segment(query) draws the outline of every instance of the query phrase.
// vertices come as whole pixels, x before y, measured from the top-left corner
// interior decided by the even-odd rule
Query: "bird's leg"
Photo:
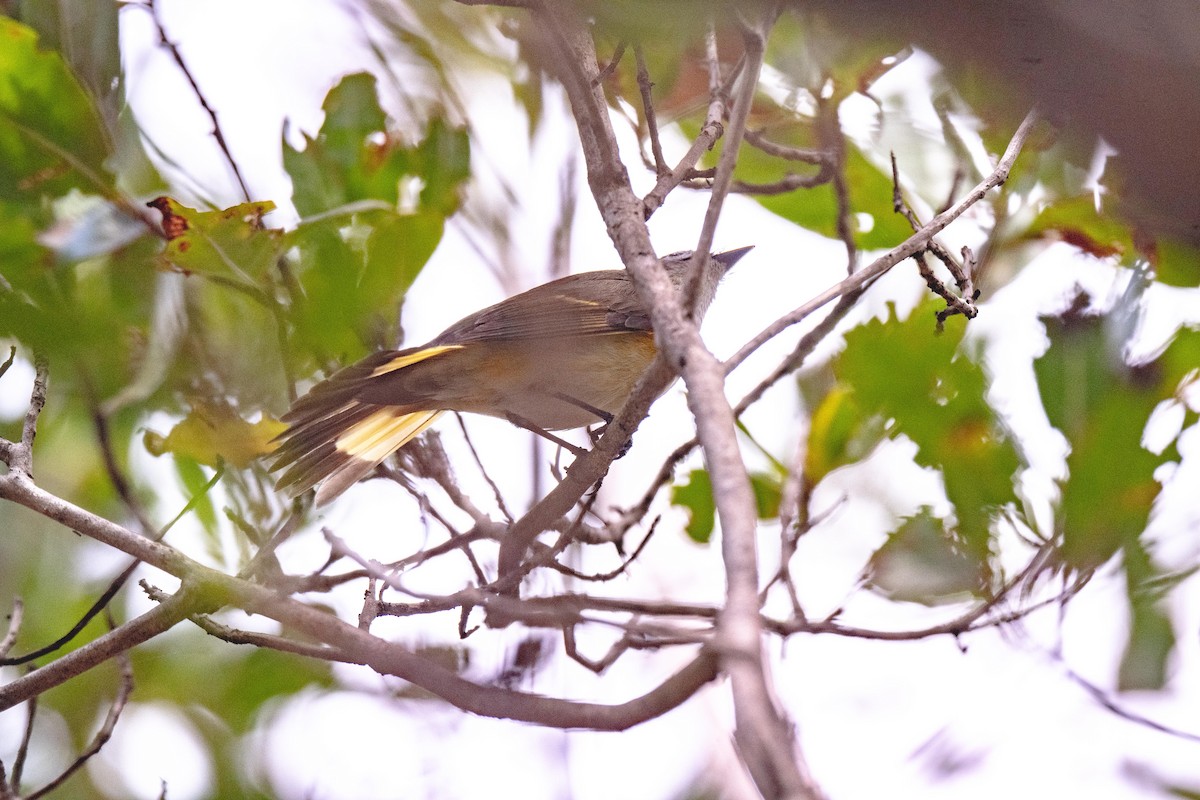
[[[561,392],[548,392],[549,396],[553,397],[575,406],[593,414],[607,425],[612,421],[613,415],[606,411],[584,401]]]
[[[614,418],[612,414],[586,402],[560,392],[551,392],[551,396],[576,406],[597,416],[604,423],[596,428],[586,428],[587,433],[594,447],[604,434]],[[618,459],[624,456],[631,446],[632,442],[628,440],[616,456]]]
[[[506,412],[505,418],[512,424],[538,435],[570,452],[577,457],[581,456],[588,451],[572,444],[536,425],[523,417],[512,412]]]

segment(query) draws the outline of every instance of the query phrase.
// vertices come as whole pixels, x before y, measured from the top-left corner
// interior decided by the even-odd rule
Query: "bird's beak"
[[[752,245],[715,254],[712,256],[714,260],[721,264],[728,270],[755,246]]]

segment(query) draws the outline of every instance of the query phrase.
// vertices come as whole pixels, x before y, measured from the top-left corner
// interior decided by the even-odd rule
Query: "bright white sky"
[[[1152,795],[1157,777],[1200,790],[1200,745],[1134,725],[1103,709],[1067,678],[1069,668],[1104,688],[1114,681],[1126,611],[1120,580],[1096,579],[1060,618],[1052,609],[1003,632],[903,644],[800,637],[772,647],[781,700],[793,716],[812,770],[831,797],[946,798],[1077,797],[1114,800]],[[522,798],[669,798],[683,795],[696,772],[720,778],[732,797],[746,796],[730,746],[726,691],[719,685],[666,717],[623,734],[563,733],[374,698],[383,683],[361,669],[340,670],[352,692],[305,695],[274,709],[246,752],[268,756],[261,778],[281,798]],[[256,198],[285,205],[291,189],[278,161],[281,122],[315,133],[323,96],[341,74],[375,66],[358,24],[338,3],[315,0],[216,0],[201,4],[159,0],[167,26],[220,118]],[[903,445],[879,451],[870,468],[829,480],[815,499],[818,507],[836,505],[842,493],[870,493],[876,502],[850,503],[805,541],[796,567],[811,616],[846,604],[846,620],[900,630],[947,618],[952,612],[894,604],[852,588],[857,575],[896,517],[941,494],[936,481],[909,468]],[[770,320],[838,279],[844,268],[840,247],[793,228],[743,198],[732,198],[717,234],[716,249],[757,245],[726,282],[706,322],[706,340],[725,355]],[[1115,272],[1056,249],[1041,256],[972,323],[974,334],[994,343],[994,368],[1006,377],[995,392],[1019,431],[1034,440],[1032,493],[1045,498],[1062,466],[1062,442],[1038,415],[1027,358],[1043,346],[1036,314],[1055,308],[1072,283],[1080,280],[1099,297],[1114,297],[1122,287]],[[559,171],[570,141],[569,121],[554,103],[532,158],[524,156],[524,129],[502,82],[478,79],[462,87],[486,153],[475,161],[501,172],[520,193],[513,233],[525,258],[540,270],[546,262],[548,223],[557,214]],[[144,128],[207,192],[231,203],[237,201],[203,115],[155,38],[146,13],[126,7],[121,37],[132,103]],[[165,778],[173,800],[206,797],[209,770],[181,714],[145,703],[127,713],[97,766],[118,796],[156,797]],[[453,227],[405,306],[405,326],[413,342],[422,341],[464,314],[501,296],[501,289]],[[1193,577],[1176,596],[1179,643],[1168,692],[1120,697],[1122,706],[1166,724],[1200,734],[1200,581]],[[718,600],[722,589],[716,548],[699,549],[668,528],[617,591]],[[643,691],[680,662],[677,657],[632,654],[599,679],[558,658],[539,676],[541,691],[618,702]],[[614,502],[642,489],[661,456],[689,434],[688,416],[678,389],[660,402],[605,488]],[[326,522],[363,551],[379,552],[377,502],[387,502],[391,520],[407,500],[371,484],[354,490],[330,512]],[[651,224],[660,252],[691,248],[697,236],[706,197],[676,193]],[[572,256],[574,269],[615,268],[615,258],[582,181]],[[798,420],[794,395],[786,385],[772,393],[747,421],[782,453],[790,453]],[[1171,558],[1196,560],[1200,510],[1177,484],[1178,509],[1159,536]],[[929,63],[917,58],[875,88],[884,97],[909,84],[908,101],[930,132],[937,130],[919,90]],[[487,420],[472,424],[495,465],[528,448],[524,435]],[[922,286],[903,266],[872,292],[868,310],[878,313],[886,296],[911,305]],[[734,374],[730,394],[738,397],[794,339],[794,334]],[[501,634],[482,633],[474,641],[481,664],[500,663],[509,645]],[[529,495],[527,476],[497,469],[510,498]],[[454,636],[453,621],[436,620],[422,624],[427,636]],[[1179,448],[1197,461],[1194,429]],[[589,652],[603,652],[603,635],[581,642]],[[774,535],[763,539],[766,563],[774,556]]]

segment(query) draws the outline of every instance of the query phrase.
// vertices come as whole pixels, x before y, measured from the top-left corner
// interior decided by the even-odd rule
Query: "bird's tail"
[[[369,473],[393,452],[426,429],[442,412],[435,409],[404,413],[393,407],[353,402],[324,417],[294,423],[283,435],[272,471],[287,468],[277,481],[277,487],[298,495],[319,483],[315,503],[322,505],[332,500]]]
[[[308,394],[298,400],[281,419],[290,425],[277,439],[279,445],[271,472],[283,470],[276,486],[297,495],[321,483],[315,498],[318,505],[329,502],[370,472],[389,455],[426,429],[442,412],[437,409],[421,409],[412,396],[407,406],[375,403],[363,399],[382,379],[394,384],[402,383],[399,372],[406,367],[431,358],[452,348],[426,348],[412,351],[384,351],[346,368],[313,388]],[[399,402],[405,392],[387,392]]]

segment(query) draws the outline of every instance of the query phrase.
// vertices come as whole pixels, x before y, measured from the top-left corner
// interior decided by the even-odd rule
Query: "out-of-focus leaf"
[[[854,36],[847,36],[820,13],[797,6],[778,20],[767,43],[765,62],[786,80],[791,93],[830,90],[840,99],[856,91],[869,88],[872,82],[904,58],[899,45],[877,41],[869,43],[864,38],[866,31],[856,31]]]
[[[148,204],[162,213],[164,230],[168,240],[160,259],[167,267],[186,273],[239,279],[247,285],[255,285],[274,264],[279,255],[282,230],[265,228],[262,224],[262,218],[276,207],[272,201],[245,203],[218,211],[202,212],[187,207],[168,197],[160,197]]]
[[[118,40],[118,5],[110,3],[94,3],[89,0],[23,0],[19,7],[21,21],[38,31],[42,48],[57,51],[67,62],[74,75],[96,101],[115,114],[114,89],[121,76],[120,50]]]
[[[461,203],[461,187],[470,176],[470,142],[466,129],[449,127],[441,117],[432,120],[424,138],[416,149],[416,170],[423,183],[420,195],[421,209],[448,216],[458,209]]]
[[[686,529],[689,538],[700,544],[707,544],[711,539],[715,523],[715,506],[713,501],[711,479],[707,470],[692,470],[686,483],[673,486],[671,496],[672,504],[688,509],[690,519]],[[778,516],[781,489],[780,476],[773,473],[754,472],[750,474],[751,487],[755,497],[757,518],[762,519],[772,519]]]
[[[160,699],[185,708],[220,709],[221,721],[240,734],[248,732],[269,699],[291,696],[308,687],[331,687],[333,683],[327,663],[262,648],[211,648],[211,639],[201,638],[192,642],[177,636],[170,646],[136,648],[132,654],[135,673],[139,678],[139,695],[144,699]]]
[[[1165,681],[1166,661],[1174,645],[1174,634],[1156,586],[1162,582],[1142,540],[1153,504],[1161,491],[1153,473],[1170,455],[1171,447],[1156,455],[1143,446],[1143,434],[1150,415],[1162,401],[1175,396],[1184,381],[1193,379],[1200,359],[1200,330],[1180,330],[1162,353],[1145,362],[1130,366],[1112,343],[1105,316],[1088,310],[1088,296],[1080,294],[1066,311],[1044,320],[1050,346],[1033,365],[1048,420],[1066,436],[1072,449],[1067,459],[1068,476],[1062,485],[1056,525],[1062,540],[1060,556],[1068,566],[1079,569],[1093,569],[1122,552],[1132,621],[1119,672],[1119,685],[1124,689],[1158,689]]]
[[[298,254],[294,276],[301,291],[289,311],[299,366],[356,359],[369,349],[394,345],[401,299],[441,241],[446,217],[458,210],[462,185],[470,175],[469,139],[465,130],[453,128],[438,116],[429,121],[424,139],[407,148],[388,131],[388,121],[378,102],[374,76],[363,74],[348,76],[328,94],[324,107],[326,118],[317,136],[308,138],[301,152],[285,147],[285,165],[293,179],[295,207],[308,219],[288,236],[288,247]],[[401,184],[409,178],[415,191],[401,194]]]
[[[755,472],[750,474],[751,487],[755,497],[757,515],[759,519],[765,520],[774,518],[779,515],[779,507],[781,495],[781,483],[780,476],[774,473]]]
[[[980,561],[986,560],[991,546],[990,522],[996,510],[1016,500],[1013,482],[1022,461],[1004,426],[985,400],[986,378],[980,366],[958,350],[966,326],[959,316],[949,319],[944,334],[935,333],[934,319],[936,303],[930,302],[916,308],[906,321],[896,320],[893,308],[887,320],[874,319],[846,333],[846,347],[832,367],[864,412],[890,421],[887,430],[890,435],[904,434],[917,445],[916,463],[941,471],[948,499],[954,505],[957,521],[954,534],[962,550]]]
[[[192,506],[192,511],[206,532],[211,536],[217,532],[217,513],[210,494],[209,479],[196,461],[176,451],[174,460],[177,473],[188,494],[188,499]],[[165,451],[164,442],[152,441],[151,434],[146,434],[144,440],[153,454],[160,455]],[[152,444],[155,449],[151,449]]]
[[[1167,660],[1175,644],[1175,637],[1169,617],[1160,607],[1146,604],[1135,604],[1130,631],[1118,672],[1118,687],[1121,691],[1142,690],[1161,690],[1165,684]]]
[[[827,392],[811,415],[810,428],[805,457],[805,475],[815,484],[835,469],[865,458],[884,436],[884,422],[876,415],[864,413],[856,402],[852,391],[846,386],[836,385]]]
[[[287,238],[299,254],[297,277],[304,294],[290,312],[295,327],[296,345],[302,351],[320,354],[320,359],[344,361],[360,357],[370,348],[393,346],[399,303],[441,240],[444,222],[442,215],[430,212],[403,215],[382,211],[358,214],[365,239],[344,236],[344,222],[328,219],[302,224]]]
[[[1131,612],[1130,628],[1118,673],[1118,686],[1122,691],[1137,690],[1160,690],[1165,685],[1167,660],[1175,644],[1175,635],[1162,601],[1164,591],[1171,585],[1169,581],[1159,583],[1155,579],[1156,568],[1139,540],[1132,540],[1126,544],[1124,561]]]
[[[892,599],[934,605],[960,600],[965,593],[981,593],[986,588],[988,572],[977,558],[964,552],[957,547],[945,521],[935,516],[929,507],[923,507],[916,515],[905,518],[900,526],[890,534],[885,544],[873,554],[868,569],[869,586]]]
[[[1192,245],[1172,239],[1164,238],[1153,241],[1139,241],[1128,224],[1114,216],[1099,212],[1091,194],[1054,201],[1043,209],[1025,232],[1026,237],[1054,236],[1090,255],[1100,258],[1116,257],[1126,260],[1139,256],[1145,257],[1154,269],[1156,279],[1169,285],[1191,287],[1200,284],[1200,250]]]
[[[51,272],[54,265],[53,255],[39,242],[37,232],[31,220],[21,215],[15,205],[0,200],[0,218],[4,218],[4,224],[0,226],[0,335],[20,336],[21,325],[18,321],[22,313],[16,307],[36,304],[43,276]]]
[[[706,544],[711,540],[715,522],[715,507],[713,502],[711,480],[706,470],[692,470],[686,483],[672,487],[672,504],[688,509],[690,517],[686,530],[689,537],[697,543]]]
[[[1160,402],[1172,396],[1187,373],[1196,367],[1200,350],[1200,331],[1182,330],[1160,356],[1146,363],[1129,367],[1113,351],[1102,315],[1087,312],[1083,296],[1063,314],[1044,320],[1051,345],[1034,366],[1040,393],[1049,421],[1064,434],[1072,446],[1067,462],[1069,476],[1062,487],[1059,527],[1063,537],[1062,555],[1068,564],[1082,569],[1105,563],[1120,547],[1136,540],[1145,528],[1152,503],[1160,491],[1153,473],[1166,457],[1148,452],[1142,445],[1143,431],[1151,413]]]
[[[413,172],[413,153],[389,134],[386,116],[379,104],[375,77],[367,73],[357,73],[346,77],[329,92],[323,105],[325,119],[316,138],[305,137],[304,150],[296,150],[284,143],[284,165],[293,182],[293,202],[301,216],[309,216],[361,200],[379,200],[394,208],[399,202],[400,178]]]
[[[439,213],[424,212],[407,215],[380,215],[366,243],[365,257],[357,291],[375,314],[386,309],[394,310],[440,243],[444,230],[444,217]]]
[[[254,423],[244,420],[231,407],[198,401],[193,407],[192,411],[165,436],[148,431],[144,438],[145,447],[155,456],[170,452],[189,458],[201,464],[214,467],[225,462],[242,469],[257,457],[273,452],[275,446],[271,441],[286,428],[285,424],[267,417]]]
[[[58,196],[73,187],[83,187],[91,191],[107,189],[111,182],[103,170],[104,162],[110,152],[104,131],[94,105],[58,54],[38,49],[36,32],[11,18],[0,16],[0,199],[22,201],[34,212],[39,197],[46,195]]]
[[[1150,255],[1150,260],[1153,267],[1155,279],[1169,285],[1184,287],[1194,287],[1200,284],[1200,249],[1189,244],[1169,239],[1160,239],[1155,244]]]
[[[1097,211],[1094,198],[1090,194],[1056,201],[1042,209],[1026,231],[1026,236],[1041,236],[1052,233],[1064,241],[1091,255],[1101,258],[1134,253],[1134,245],[1131,233],[1126,225]]]

